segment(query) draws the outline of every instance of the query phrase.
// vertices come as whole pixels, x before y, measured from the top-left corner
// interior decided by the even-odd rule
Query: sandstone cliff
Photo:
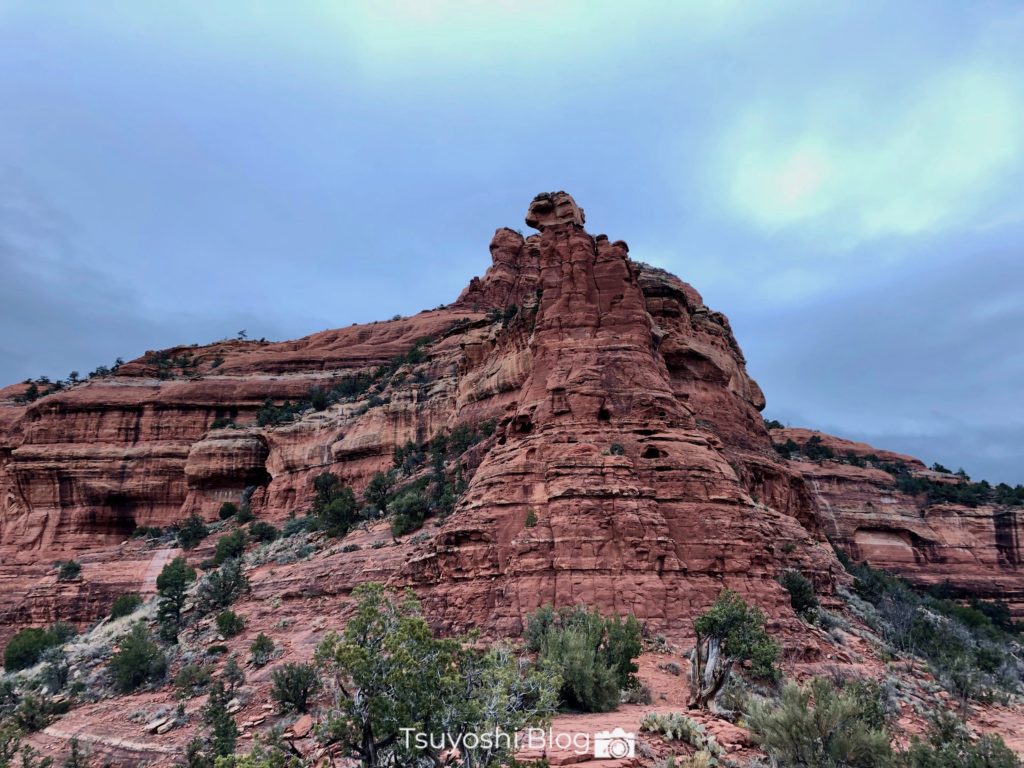
[[[941,587],[956,596],[1007,601],[1016,615],[1024,615],[1024,574],[1021,545],[1024,534],[1024,513],[1017,493],[972,482],[949,472],[930,470],[915,458],[803,429],[772,429],[772,439],[785,450],[787,442],[802,454],[787,463],[804,477],[816,501],[822,528],[828,537],[850,557],[899,574],[921,587]],[[815,460],[808,457],[806,447],[812,439],[818,447],[810,451]]]
[[[826,597],[845,576],[827,537],[851,553],[927,582],[949,579],[980,593],[1019,596],[1018,515],[987,508],[928,510],[893,494],[877,470],[785,460],[778,454],[760,416],[765,397],[746,372],[744,358],[725,316],[706,307],[697,291],[674,276],[629,259],[626,243],[586,233],[583,212],[565,192],[535,198],[526,219],[538,235],[498,229],[490,246],[492,265],[449,306],[396,320],[330,331],[283,343],[233,341],[149,353],[105,375],[25,404],[19,387],[0,391],[0,641],[20,626],[62,619],[82,624],[105,612],[116,595],[131,590],[148,591],[170,551],[128,539],[138,526],[168,526],[194,511],[212,520],[223,501],[238,501],[247,487],[257,516],[274,522],[309,508],[313,476],[328,469],[360,491],[373,473],[391,465],[395,448],[429,441],[462,425],[495,424],[494,433],[451,462],[464,483],[452,515],[414,544],[407,540],[383,558],[340,554],[276,578],[313,581],[326,594],[343,594],[368,577],[408,584],[420,591],[435,622],[449,630],[478,626],[495,633],[518,632],[522,614],[545,602],[586,602],[636,614],[653,628],[686,634],[690,619],[727,584],[784,618],[792,615],[774,576],[785,567],[803,570]],[[58,584],[52,562],[73,557],[84,563],[81,581]],[[318,408],[288,409],[286,403],[315,402]]]

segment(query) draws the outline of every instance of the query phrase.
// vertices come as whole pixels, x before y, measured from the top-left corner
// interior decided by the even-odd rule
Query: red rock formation
[[[723,316],[707,311],[691,288],[629,261],[626,244],[587,234],[571,198],[561,193],[536,199],[526,220],[542,230],[521,243],[518,254],[502,249],[502,260],[474,290],[479,297],[496,294],[488,279],[507,285],[507,264],[539,264],[540,299],[529,338],[530,368],[516,398],[505,411],[503,436],[483,460],[462,501],[436,541],[436,550],[410,564],[405,572],[414,585],[429,585],[428,605],[454,629],[482,622],[505,633],[519,631],[521,615],[543,604],[596,603],[643,618],[653,626],[688,631],[688,622],[726,583],[771,607],[774,615],[787,612],[774,576],[787,563],[774,549],[787,541],[801,544],[793,561],[828,590],[838,569],[830,551],[787,512],[755,504],[725,455],[719,434],[758,432],[740,443],[767,451],[768,444],[757,408],[764,406],[760,392],[742,369],[742,359]],[[701,424],[702,407],[723,403],[716,422]],[[525,525],[531,508],[539,521],[533,528]],[[766,454],[761,462],[780,464]]]
[[[309,576],[327,593],[345,594],[358,580],[387,576],[420,588],[438,621],[451,628],[480,624],[496,632],[516,631],[522,613],[544,602],[593,602],[635,614],[670,631],[688,631],[688,620],[727,583],[783,617],[789,613],[773,575],[792,566],[807,572],[825,594],[842,575],[823,534],[878,556],[878,522],[862,525],[864,509],[833,502],[813,469],[780,460],[759,417],[765,398],[747,371],[726,317],[705,307],[698,291],[663,271],[629,260],[627,245],[585,232],[583,211],[563,192],[535,198],[526,221],[542,231],[529,237],[499,228],[491,244],[492,265],[451,306],[397,320],[329,331],[285,343],[234,341],[148,353],[114,372],[24,405],[22,385],[0,391],[0,642],[20,624],[66,619],[82,623],[103,613],[116,594],[146,587],[156,552],[124,541],[136,526],[167,526],[195,511],[212,520],[221,504],[253,486],[252,505],[259,516],[275,521],[309,508],[313,476],[328,469],[358,489],[408,441],[421,443],[460,424],[495,420],[498,433],[461,459],[469,488],[435,539],[371,569],[341,564]],[[254,419],[264,401],[295,401],[359,375],[374,380],[370,389],[285,424],[258,426]],[[86,562],[83,583],[58,586],[51,563],[70,557]],[[1003,519],[975,509],[977,536],[1006,537]],[[986,579],[1009,572],[997,545],[984,555]],[[953,541],[920,523],[899,522],[898,529],[934,542]],[[883,478],[862,481],[863,494],[882,494]],[[940,556],[930,558],[934,579],[945,578]],[[397,361],[419,343],[423,360]],[[524,525],[531,508],[539,523]],[[385,376],[374,371],[393,360]]]
[[[1024,615],[1024,574],[1021,543],[1024,538],[1024,509],[986,505],[972,507],[947,503],[929,504],[926,495],[909,495],[898,490],[894,476],[877,465],[903,465],[911,475],[945,483],[961,482],[957,476],[929,470],[918,459],[804,429],[776,429],[771,432],[774,441],[781,444],[789,440],[802,448],[815,434],[837,458],[814,462],[803,460],[790,461],[790,466],[805,478],[817,502],[822,527],[830,539],[855,560],[865,560],[875,567],[894,572],[923,587],[947,584],[965,595],[1008,601],[1017,615]],[[865,467],[849,464],[849,455],[870,460]]]

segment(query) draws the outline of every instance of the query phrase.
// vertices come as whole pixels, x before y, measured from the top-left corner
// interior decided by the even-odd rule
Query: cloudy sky
[[[489,262],[487,243],[498,225],[520,226],[528,202],[538,191],[566,189],[586,208],[589,229],[629,241],[632,257],[671,269],[702,291],[708,304],[730,316],[753,373],[766,391],[769,416],[915,454],[995,481],[1024,482],[1024,7],[1014,2],[651,2],[452,0],[352,2],[0,2],[0,381],[64,375],[175,343],[207,342],[244,330],[279,340],[446,303]]]

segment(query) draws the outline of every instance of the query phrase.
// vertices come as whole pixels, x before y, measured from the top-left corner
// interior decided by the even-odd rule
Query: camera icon
[[[635,734],[617,727],[610,731],[599,732],[594,735],[594,757],[598,759],[621,759],[634,757],[635,749]]]

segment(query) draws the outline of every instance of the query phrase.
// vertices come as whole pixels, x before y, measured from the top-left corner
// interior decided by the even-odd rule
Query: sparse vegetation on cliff
[[[307,711],[310,698],[320,689],[320,683],[316,670],[312,665],[299,663],[286,663],[275,669],[272,674],[272,684],[271,695],[277,703],[282,712],[294,711],[301,712]]]
[[[215,565],[219,565],[223,563],[227,560],[241,557],[244,552],[247,541],[245,531],[241,529],[236,530],[219,538],[216,543],[213,561]]]
[[[789,594],[791,605],[797,613],[805,616],[819,606],[812,582],[797,570],[785,570],[779,578],[779,582]]]
[[[182,623],[182,612],[188,587],[196,579],[196,573],[183,557],[176,557],[164,566],[157,578],[156,583],[159,599],[157,614],[161,637],[166,642],[175,642]]]
[[[900,492],[915,496],[924,496],[929,504],[949,503],[972,507],[987,504],[1010,506],[1024,506],[1024,485],[1010,486],[1004,483],[994,486],[986,481],[973,482],[967,477],[960,475],[953,476],[959,479],[955,482],[944,482],[927,477],[915,476],[903,465],[895,465],[888,469],[895,479],[895,486]]]
[[[203,520],[195,512],[175,525],[175,530],[179,545],[186,550],[194,548],[201,541],[209,535],[209,529]]]
[[[57,580],[61,582],[68,582],[77,580],[81,573],[81,566],[76,560],[68,560],[58,564],[58,569]]]
[[[24,380],[25,390],[13,398],[14,402],[20,404],[30,404],[43,397],[60,392],[84,381],[77,371],[71,371],[66,380],[56,379],[51,379],[47,376],[41,376],[35,379],[28,379]],[[117,372],[124,361],[118,357],[112,366],[99,366],[88,375],[88,379],[102,378]]]
[[[249,648],[251,660],[255,667],[261,667],[268,663],[275,649],[275,645],[272,639],[261,632],[254,639]]]
[[[135,592],[121,595],[113,602],[110,613],[111,619],[117,619],[132,614],[143,602],[141,596]]]
[[[36,664],[45,650],[60,644],[61,640],[60,636],[51,629],[41,628],[27,628],[19,631],[8,641],[4,651],[4,669],[9,672],[28,668]]]
[[[241,559],[228,559],[218,569],[206,575],[199,583],[196,593],[196,605],[201,612],[207,613],[226,608],[249,590],[249,582],[243,570]]]
[[[1024,485],[1011,486],[1003,482],[995,486],[984,480],[974,483],[962,469],[954,474],[941,464],[934,463],[930,471],[948,476],[940,479],[925,474],[902,461],[884,460],[873,454],[862,455],[849,451],[839,455],[818,436],[813,434],[802,446],[789,437],[784,443],[775,443],[774,448],[779,455],[787,459],[802,458],[819,463],[832,461],[853,466],[875,468],[892,475],[894,488],[902,493],[923,498],[927,504],[949,503],[972,507],[983,505],[1010,506],[1024,506]]]
[[[111,657],[108,667],[115,687],[121,694],[133,691],[146,683],[162,679],[166,671],[167,665],[166,657],[156,644],[151,639],[144,623],[134,624],[128,635],[121,639],[118,651]]]
[[[304,411],[312,407],[306,403],[287,400],[280,405],[276,405],[272,399],[268,397],[263,403],[256,413],[255,423],[262,427],[279,425],[293,421]]]
[[[1008,619],[1008,610],[1002,612],[997,604],[979,608],[962,605],[946,598],[918,594],[903,580],[864,564],[847,566],[855,578],[853,595],[848,597],[851,606],[896,652],[924,659],[944,686],[957,697],[962,709],[966,709],[969,700],[988,696],[998,690],[1014,693],[1024,693],[1024,660],[1011,651],[1017,640],[1013,633],[1019,629]]]
[[[243,631],[245,627],[245,620],[240,616],[234,612],[226,609],[217,614],[216,623],[219,632],[226,637],[232,637]]]
[[[329,472],[323,472],[314,479],[314,486],[316,493],[310,515],[315,529],[323,531],[330,537],[343,537],[358,520],[358,507],[354,492],[348,487],[343,485],[337,476]]]

